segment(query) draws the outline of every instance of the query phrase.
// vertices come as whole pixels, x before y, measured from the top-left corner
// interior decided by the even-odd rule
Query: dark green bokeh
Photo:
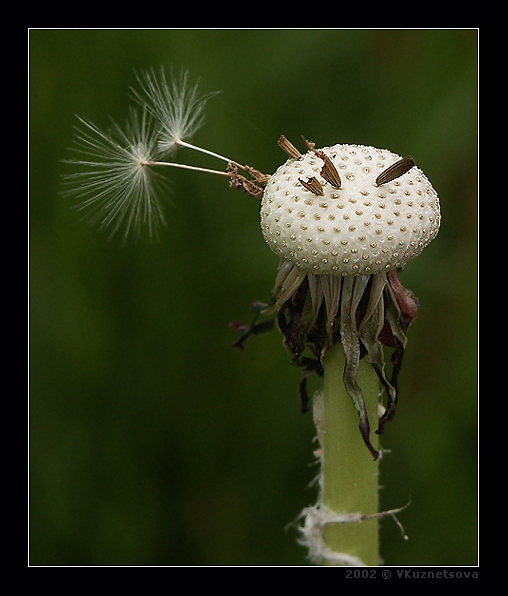
[[[412,504],[399,516],[410,539],[405,542],[391,518],[382,522],[382,556],[388,565],[476,565],[477,279],[477,31],[471,30],[37,30],[30,31],[30,498],[30,564],[36,565],[306,565],[305,551],[296,544],[296,530],[284,527],[315,500],[312,418],[300,415],[296,389],[299,372],[291,366],[278,332],[251,339],[243,353],[232,348],[235,332],[227,324],[233,320],[250,320],[249,305],[255,299],[268,300],[278,261],[265,244],[259,229],[257,200],[229,188],[222,178],[174,171],[166,213],[169,224],[158,243],[141,242],[123,247],[83,223],[69,200],[59,194],[76,113],[103,127],[126,118],[135,71],[161,65],[188,68],[203,92],[224,91],[208,104],[206,126],[194,137],[197,143],[271,174],[286,158],[275,143],[281,132],[299,146],[301,133],[321,146],[343,142],[373,145],[412,155],[434,184],[442,203],[442,228],[435,242],[401,274],[401,281],[421,299],[421,315],[410,330],[408,348],[400,381],[401,397],[396,419],[387,427],[383,445],[392,451],[382,460],[382,508]],[[216,161],[181,150],[180,161],[216,167]]]

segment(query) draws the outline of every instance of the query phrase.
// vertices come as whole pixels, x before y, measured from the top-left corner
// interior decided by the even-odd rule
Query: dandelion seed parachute
[[[88,120],[79,117],[80,125],[76,127],[77,134],[72,149],[82,158],[66,161],[83,169],[79,172],[63,175],[68,188],[63,194],[73,195],[82,201],[78,209],[85,211],[90,222],[111,230],[111,236],[123,229],[124,241],[131,233],[138,239],[145,226],[149,235],[152,239],[165,223],[162,207],[158,194],[164,181],[159,166],[167,166],[228,176],[227,172],[167,161],[168,156],[179,147],[186,147],[212,156],[240,168],[244,167],[226,157],[186,142],[204,122],[203,108],[213,93],[203,96],[198,94],[198,83],[191,87],[188,83],[188,73],[182,70],[179,78],[171,78],[168,84],[162,68],[158,76],[153,70],[137,77],[141,88],[133,93],[141,108],[141,115],[133,108],[124,129],[114,122],[111,128],[105,132]]]
[[[131,234],[139,239],[143,227],[147,226],[149,237],[155,237],[160,227],[166,224],[157,190],[164,181],[159,173],[145,166],[147,161],[158,159],[160,155],[157,132],[150,114],[145,109],[141,114],[132,108],[124,130],[115,121],[106,133],[88,120],[78,117],[80,123],[76,128],[76,135],[72,149],[80,157],[66,161],[79,167],[83,170],[63,176],[67,187],[65,193],[77,197],[81,202],[78,209],[83,211],[86,219],[95,224],[99,224],[99,229],[111,228],[111,236],[123,229],[124,240]]]
[[[164,152],[171,152],[177,149],[178,145],[185,146],[185,140],[190,140],[194,133],[204,124],[204,108],[208,100],[214,93],[199,96],[198,83],[190,86],[188,82],[188,72],[182,70],[179,77],[170,77],[170,84],[167,81],[162,67],[158,76],[153,69],[138,77],[138,81],[141,87],[141,92],[134,90],[134,94],[137,101],[144,105],[159,122],[161,129],[159,141],[159,148]]]

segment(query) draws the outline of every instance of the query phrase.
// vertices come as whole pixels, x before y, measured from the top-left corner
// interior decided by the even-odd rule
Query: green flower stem
[[[378,513],[378,461],[374,461],[362,438],[358,427],[359,417],[351,399],[345,389],[342,376],[345,362],[344,352],[341,344],[336,344],[328,350],[323,360],[324,376],[324,400],[322,444],[322,503],[329,509],[338,514],[352,513],[371,514]],[[326,525],[324,532],[324,541],[333,551],[357,557],[368,566],[375,566],[379,564],[378,519],[369,519],[358,523],[331,523]],[[379,384],[377,376],[371,365],[363,359],[358,370],[357,381],[362,390],[371,427],[371,441],[374,448],[378,448],[378,436],[373,432],[377,429]]]

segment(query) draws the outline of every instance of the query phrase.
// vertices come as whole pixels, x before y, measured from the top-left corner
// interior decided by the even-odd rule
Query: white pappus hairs
[[[133,90],[135,98],[150,111],[158,121],[161,127],[159,142],[161,150],[165,152],[173,151],[186,140],[190,140],[193,135],[204,123],[204,107],[209,98],[218,92],[213,92],[203,96],[199,95],[197,81],[192,87],[188,83],[188,72],[182,69],[179,76],[173,76],[172,72],[168,83],[163,69],[161,68],[158,77],[153,68],[137,77],[142,92]]]
[[[122,228],[124,240],[132,233],[139,238],[143,226],[147,226],[150,237],[156,236],[158,230],[165,221],[157,191],[159,182],[163,181],[159,173],[143,166],[146,162],[157,158],[159,154],[157,135],[150,115],[145,109],[141,113],[131,108],[129,118],[123,128],[114,122],[108,130],[104,131],[85,118],[78,117],[80,123],[76,128],[75,144],[70,148],[80,157],[66,161],[78,167],[80,171],[65,175],[66,193],[74,196],[80,200],[78,210],[85,212],[85,218],[91,223],[99,225],[99,229],[110,228],[112,236]]]
[[[166,224],[159,192],[165,181],[156,165],[200,170],[202,169],[164,160],[180,146],[207,152],[186,142],[204,122],[203,111],[207,100],[212,94],[200,97],[197,83],[191,87],[188,83],[188,73],[182,70],[179,76],[167,82],[162,67],[158,75],[152,70],[137,76],[141,91],[132,90],[139,107],[130,109],[129,117],[123,127],[113,121],[108,130],[103,130],[87,119],[78,116],[79,123],[75,128],[76,132],[71,149],[78,157],[64,161],[74,165],[78,171],[64,175],[64,194],[75,196],[80,202],[77,208],[85,213],[85,219],[99,226],[99,230],[108,229],[111,236],[122,232],[124,241],[131,235],[138,239],[145,227],[150,238],[156,238],[158,230]],[[212,173],[227,174],[210,170],[204,170]]]

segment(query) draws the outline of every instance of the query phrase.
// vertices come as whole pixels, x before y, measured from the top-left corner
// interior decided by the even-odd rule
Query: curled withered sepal
[[[385,424],[394,417],[398,394],[398,378],[406,342],[406,330],[418,314],[418,301],[411,292],[402,287],[398,279],[396,270],[377,274],[339,277],[328,275],[317,275],[303,270],[288,260],[281,260],[272,297],[274,302],[264,309],[258,308],[255,321],[250,327],[234,325],[243,331],[237,343],[241,347],[250,334],[257,334],[272,328],[267,322],[276,317],[278,325],[284,336],[286,345],[293,357],[293,362],[304,369],[299,389],[302,412],[307,410],[306,378],[313,372],[322,373],[321,361],[327,349],[335,343],[341,343],[345,354],[344,385],[359,415],[359,426],[364,442],[376,459],[379,455],[370,442],[370,425],[361,389],[356,380],[360,360],[364,358],[372,365],[385,391],[386,401],[376,432],[382,434]],[[394,349],[391,356],[391,375],[386,371],[383,347]]]

